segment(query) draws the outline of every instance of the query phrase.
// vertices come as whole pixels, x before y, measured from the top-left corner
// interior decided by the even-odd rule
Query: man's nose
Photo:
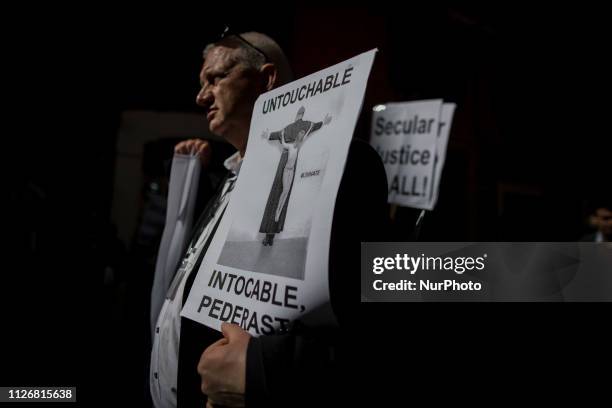
[[[196,97],[196,104],[202,107],[207,107],[211,105],[213,98],[212,91],[211,93],[210,88],[204,87],[200,90],[200,91]]]

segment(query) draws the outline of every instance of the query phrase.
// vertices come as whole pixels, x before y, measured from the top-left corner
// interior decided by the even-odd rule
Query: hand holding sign
[[[174,149],[176,154],[190,155],[196,155],[198,156],[203,167],[207,167],[211,160],[211,148],[209,142],[204,140],[198,139],[191,139],[180,142],[176,145]]]
[[[197,369],[201,377],[201,391],[208,396],[213,405],[218,404],[230,406],[244,406],[244,400],[246,369],[246,359],[247,347],[251,337],[247,332],[235,324],[223,323],[221,327],[224,338],[219,340],[208,347],[201,356]]]

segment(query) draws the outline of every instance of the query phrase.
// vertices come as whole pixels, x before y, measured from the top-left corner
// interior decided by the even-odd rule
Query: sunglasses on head
[[[220,37],[220,40],[227,38],[232,36],[237,38],[250,48],[261,54],[264,58],[266,63],[270,61],[270,60],[266,54],[259,48],[254,45],[243,37],[238,33],[231,30],[229,26],[225,26],[225,27]]]

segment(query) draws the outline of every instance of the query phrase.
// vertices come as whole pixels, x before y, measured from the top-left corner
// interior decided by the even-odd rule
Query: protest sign
[[[253,335],[272,334],[285,328],[290,321],[301,318],[327,304],[329,300],[328,270],[329,246],[335,200],[376,50],[372,50],[264,94],[255,103],[248,141],[248,147],[230,203],[202,262],[181,315],[218,330],[224,321],[238,324]]]

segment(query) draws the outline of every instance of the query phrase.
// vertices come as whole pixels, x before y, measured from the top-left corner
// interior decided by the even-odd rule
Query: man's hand
[[[246,372],[246,360],[247,348],[251,335],[235,324],[222,323],[221,327],[224,338],[210,345],[203,353],[198,365],[198,372],[201,377],[201,391],[215,404],[230,406],[244,406],[244,399]]]
[[[331,121],[332,118],[331,117],[329,114],[326,114],[326,115],[323,122],[325,124],[323,125],[328,125]]]
[[[267,129],[263,131],[261,137],[265,140],[267,140],[269,136],[269,130]]]
[[[176,145],[174,151],[177,154],[193,155],[197,155],[199,158],[203,167],[207,167],[210,163],[211,159],[211,149],[210,145],[207,141],[199,139],[190,139],[181,142]]]

